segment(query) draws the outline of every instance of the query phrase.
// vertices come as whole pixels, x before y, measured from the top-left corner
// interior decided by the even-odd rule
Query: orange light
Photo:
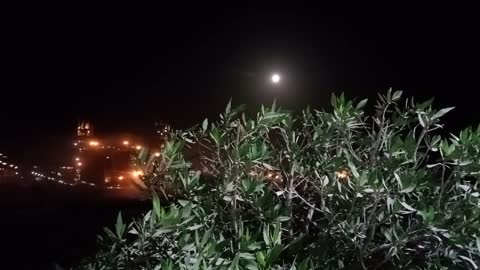
[[[124,145],[128,145],[129,143],[130,142],[126,140],[124,141],[123,142]]]
[[[89,144],[91,146],[98,146],[99,144],[99,142],[97,141],[90,141]]]
[[[141,171],[133,171],[133,173],[134,177],[138,177],[143,175],[143,172]]]
[[[348,179],[349,178],[351,174],[350,171],[349,171],[345,169],[341,169],[341,170],[336,172],[337,177],[342,180]]]
[[[137,145],[136,148],[138,150],[140,150],[142,147],[139,145]]]
[[[76,156],[75,161],[79,161],[80,159],[81,158],[77,157]]]
[[[78,166],[82,166],[82,163],[80,162],[77,163]]]
[[[119,176],[118,179],[119,181],[120,179],[120,181],[124,179],[124,177],[123,176]]]
[[[154,153],[155,156],[158,157],[160,156],[160,152],[158,152]]]

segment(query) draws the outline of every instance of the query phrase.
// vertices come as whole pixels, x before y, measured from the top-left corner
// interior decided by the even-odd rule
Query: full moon
[[[271,77],[271,81],[275,84],[279,83],[280,81],[280,76],[277,74],[273,74]]]

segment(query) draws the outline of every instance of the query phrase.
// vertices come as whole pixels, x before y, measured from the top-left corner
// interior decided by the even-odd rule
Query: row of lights
[[[15,175],[19,175],[19,172],[17,171],[19,167],[15,164],[10,164],[5,161],[1,161],[0,159],[0,169],[3,171],[9,170],[13,170],[15,171]],[[0,153],[0,158],[2,158],[7,159],[8,157],[4,155],[2,154],[4,153]]]
[[[19,167],[14,164],[9,164],[5,162],[0,162],[0,166],[1,165],[15,169],[15,170],[18,169],[18,168]]]
[[[78,185],[75,183],[69,183],[66,181],[62,179],[57,179],[53,177],[45,176],[44,174],[33,171],[30,173],[35,176],[36,176],[35,180],[38,181],[44,179],[56,182],[65,185],[74,186]],[[83,181],[79,181],[83,184],[87,184],[91,186],[96,186],[96,184],[94,183],[89,183],[82,180]]]
[[[100,142],[96,140],[92,140],[88,142],[88,145],[91,147],[98,147],[100,146]],[[120,149],[119,147],[111,146],[101,146],[101,148],[105,148],[117,150],[121,150]],[[131,148],[133,148],[137,150],[141,150],[143,146],[139,145],[135,145],[137,146],[131,146]],[[126,140],[125,140],[121,143],[125,146],[129,146],[130,144],[130,142]],[[82,141],[79,141],[74,143],[74,146],[78,146],[78,144]],[[87,148],[80,148],[80,150],[84,150]]]

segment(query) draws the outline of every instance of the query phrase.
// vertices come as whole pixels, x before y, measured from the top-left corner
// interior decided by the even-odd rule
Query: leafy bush
[[[480,209],[478,185],[480,170],[480,129],[465,129],[457,136],[445,132],[439,119],[453,108],[434,110],[431,106],[432,100],[416,104],[413,99],[401,100],[402,91],[390,92],[379,96],[370,117],[364,111],[367,100],[356,102],[332,95],[333,112],[306,109],[297,114],[277,108],[275,103],[269,108],[262,107],[255,117],[246,117],[241,106],[232,110],[230,102],[218,122],[210,123],[206,120],[200,125],[186,131],[173,134],[159,160],[161,164],[149,178],[150,188],[161,196],[174,190],[176,199],[161,207],[157,195],[153,194],[153,210],[127,226],[119,216],[114,232],[108,230],[104,248],[93,258],[86,260],[80,269],[365,269],[477,269],[480,258]],[[196,158],[186,160],[185,156],[192,149],[199,153]]]

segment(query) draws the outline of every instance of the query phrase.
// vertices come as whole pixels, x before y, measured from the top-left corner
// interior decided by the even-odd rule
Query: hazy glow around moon
[[[276,84],[280,82],[280,76],[277,74],[273,74],[271,78],[271,81]]]

